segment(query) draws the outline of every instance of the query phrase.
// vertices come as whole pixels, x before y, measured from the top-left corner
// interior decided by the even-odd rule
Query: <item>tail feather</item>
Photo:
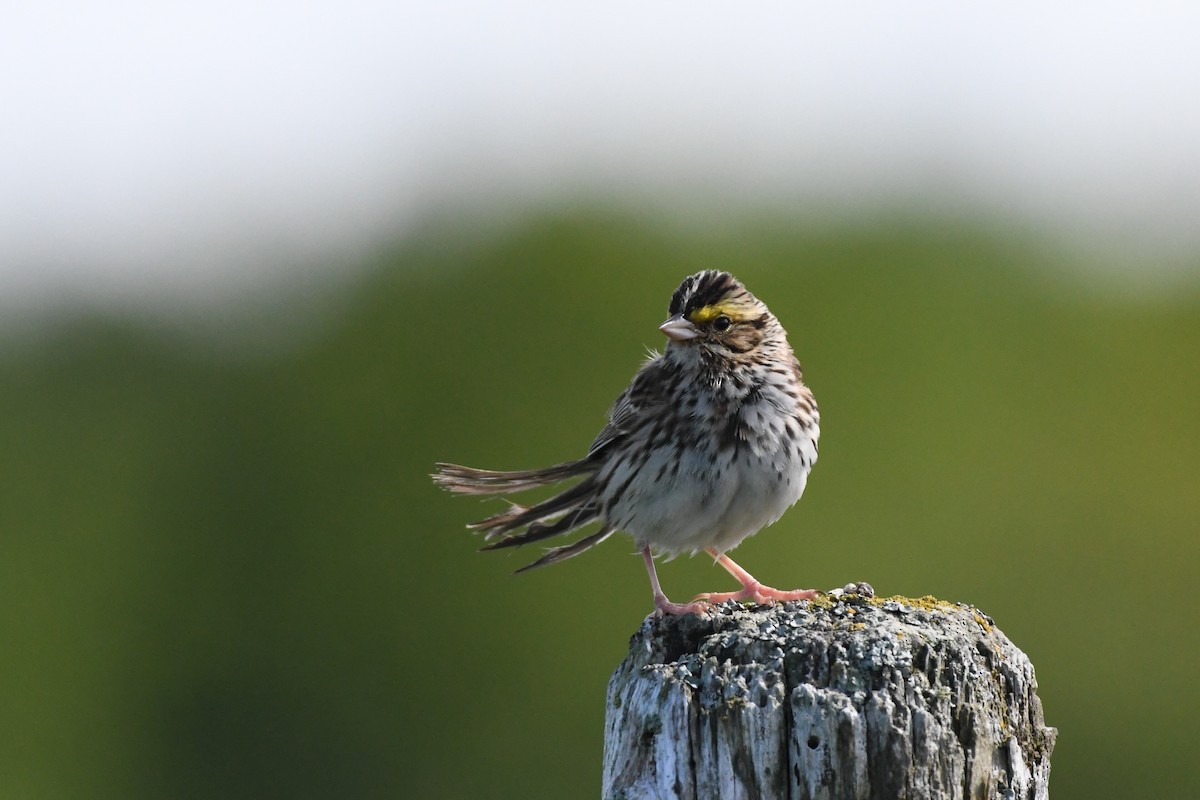
[[[568,533],[593,521],[599,516],[599,509],[593,505],[580,505],[556,521],[547,523],[537,522],[531,524],[521,533],[508,535],[481,548],[483,550],[492,550],[519,546],[558,535]]]
[[[548,485],[581,475],[590,475],[574,486],[531,506],[511,503],[508,509],[467,527],[484,534],[489,543],[480,549],[487,550],[515,547],[571,532],[596,520],[601,516],[594,473],[595,465],[583,459],[534,470],[512,471],[492,471],[439,462],[432,477],[437,485],[456,493],[480,495],[523,491]],[[553,548],[536,561],[522,568],[518,572],[554,563],[576,555],[607,539],[614,529],[605,525],[598,531],[571,544]]]
[[[559,516],[590,501],[595,493],[595,483],[591,478],[532,507],[511,504],[509,509],[486,519],[467,525],[469,529],[485,532],[488,539],[504,535],[521,527]]]
[[[604,541],[615,531],[611,528],[605,527],[596,532],[571,544],[558,547],[552,549],[539,559],[515,571],[518,574],[536,568],[559,562],[579,554]]]
[[[466,494],[492,494],[523,491],[555,483],[591,471],[591,467],[583,459],[554,465],[542,469],[513,471],[493,471],[446,463],[438,463],[432,476],[434,483],[452,492]]]

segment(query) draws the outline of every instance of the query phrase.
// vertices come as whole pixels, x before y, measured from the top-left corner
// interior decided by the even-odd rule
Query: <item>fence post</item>
[[[1027,657],[976,608],[929,598],[872,598],[852,594],[751,609],[727,603],[704,615],[648,617],[631,641],[630,651],[610,680],[607,696],[602,796],[607,800],[662,798],[920,799],[979,798],[1046,800],[1055,729],[1045,726],[1033,668]]]

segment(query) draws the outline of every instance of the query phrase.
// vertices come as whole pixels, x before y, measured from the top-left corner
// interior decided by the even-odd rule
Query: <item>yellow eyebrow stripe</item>
[[[695,310],[687,318],[695,324],[703,324],[711,321],[722,314],[735,318],[732,307],[725,304],[714,304],[705,306]]]

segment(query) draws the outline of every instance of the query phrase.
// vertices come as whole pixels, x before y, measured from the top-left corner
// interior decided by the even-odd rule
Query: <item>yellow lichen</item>
[[[940,599],[931,595],[927,595],[917,598],[913,598],[900,595],[894,595],[890,597],[875,597],[867,600],[871,605],[882,607],[885,603],[894,601],[909,607],[927,611],[940,610],[945,611],[956,610],[959,606],[954,603]]]
[[[821,593],[809,601],[810,606],[815,609],[829,610],[833,608],[835,604],[835,599],[829,595],[824,593]]]

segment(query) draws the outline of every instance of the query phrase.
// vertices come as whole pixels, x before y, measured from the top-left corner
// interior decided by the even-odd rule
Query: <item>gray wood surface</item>
[[[648,617],[631,641],[630,652],[610,680],[607,698],[603,784],[605,800],[655,798],[931,798],[1047,799],[1050,761],[1056,730],[1045,725],[1031,661],[976,608],[929,599],[841,597],[751,609],[727,603],[702,616]]]

